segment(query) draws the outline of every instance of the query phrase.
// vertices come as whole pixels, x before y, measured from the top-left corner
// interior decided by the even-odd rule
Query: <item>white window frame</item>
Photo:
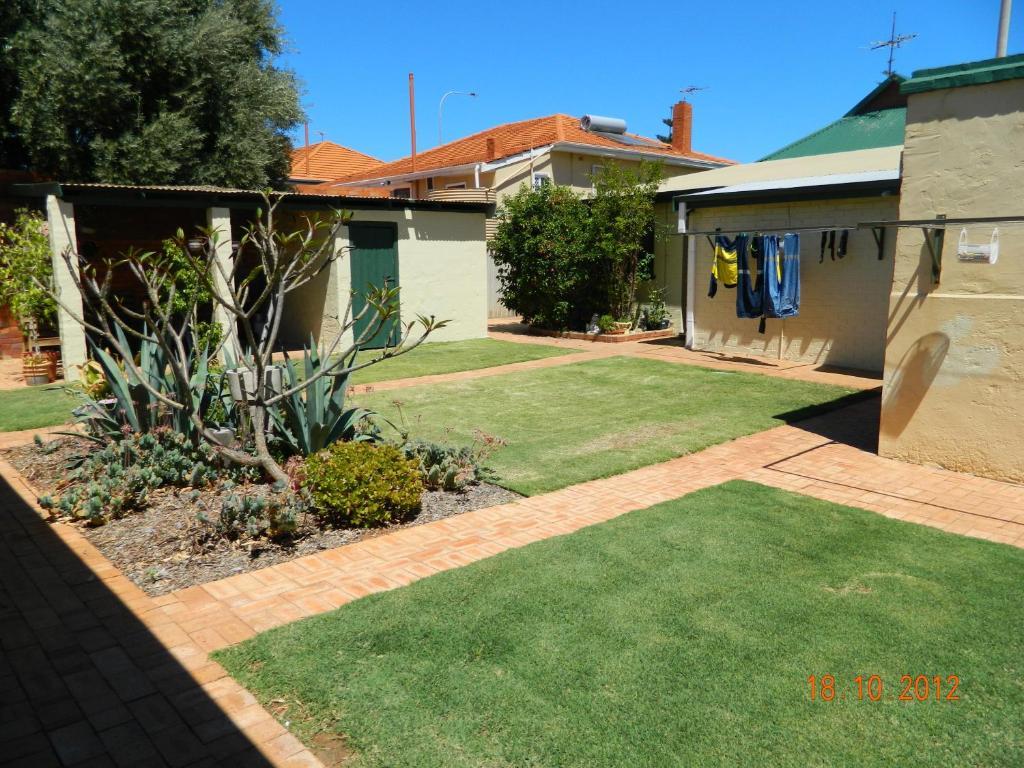
[[[598,175],[599,172],[605,170],[606,166],[602,164],[592,164],[590,171],[591,184],[594,185],[594,177]]]
[[[541,172],[533,172],[532,187],[535,190],[540,189],[543,185],[553,183],[550,174]]]

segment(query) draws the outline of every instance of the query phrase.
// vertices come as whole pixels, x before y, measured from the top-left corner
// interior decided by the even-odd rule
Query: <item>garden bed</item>
[[[209,535],[209,530],[198,521],[199,512],[215,518],[227,491],[209,487],[194,493],[188,488],[161,488],[151,491],[147,508],[94,528],[76,522],[85,537],[124,574],[147,593],[154,596],[256,570],[402,528],[432,522],[473,510],[517,500],[518,494],[488,483],[477,483],[459,492],[424,491],[420,510],[412,520],[379,528],[324,529],[318,526],[312,515],[304,515],[294,535],[280,542],[263,539],[234,541]],[[69,457],[82,450],[82,443],[71,438],[60,438],[43,451],[34,444],[11,449],[1,453],[41,495],[57,491]],[[241,486],[237,491],[259,491],[261,486]]]
[[[610,343],[618,343],[632,341],[644,341],[677,337],[679,333],[671,327],[664,330],[636,331],[619,334],[613,334],[599,333],[595,334],[573,331],[560,331],[529,327],[529,333],[532,335]]]

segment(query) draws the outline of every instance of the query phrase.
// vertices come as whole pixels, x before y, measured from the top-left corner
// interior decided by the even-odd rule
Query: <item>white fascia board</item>
[[[529,160],[537,160],[550,153],[555,145],[546,145],[495,160],[482,163],[481,168],[481,172],[488,172]]]
[[[643,159],[661,162],[667,165],[708,169],[718,168],[728,164],[682,157],[660,153],[601,147],[590,145],[567,142],[559,142],[551,147],[551,151],[565,151],[585,155],[631,160]]]

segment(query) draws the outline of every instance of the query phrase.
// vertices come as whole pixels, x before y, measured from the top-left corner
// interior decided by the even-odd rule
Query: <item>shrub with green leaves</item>
[[[349,526],[368,527],[406,520],[419,510],[423,487],[418,462],[407,457],[400,449],[391,445],[375,445],[365,442],[336,442],[326,449],[309,457],[304,463],[303,482],[318,515],[324,522],[337,527]]]

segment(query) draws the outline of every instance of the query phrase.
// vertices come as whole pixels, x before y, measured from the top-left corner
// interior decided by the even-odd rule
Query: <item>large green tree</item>
[[[14,131],[31,169],[62,180],[150,184],[196,183],[244,187],[278,186],[287,178],[289,162],[287,131],[303,119],[294,74],[273,64],[285,45],[272,0],[37,0],[34,16],[23,22],[10,40],[15,81],[14,97],[2,118]]]

